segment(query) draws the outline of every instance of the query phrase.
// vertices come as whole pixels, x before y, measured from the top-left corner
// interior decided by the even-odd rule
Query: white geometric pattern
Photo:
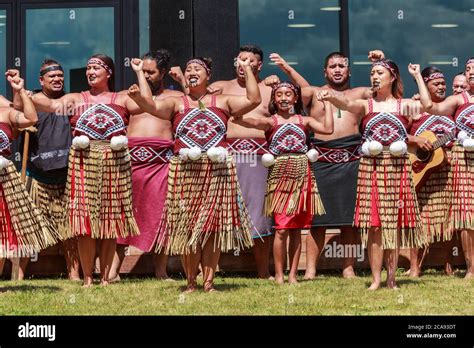
[[[147,163],[156,162],[161,162],[165,163],[169,162],[170,158],[172,157],[173,153],[172,149],[164,149],[157,151],[150,147],[144,146],[138,146],[130,148],[130,155],[133,162],[149,162]]]
[[[473,134],[474,136],[474,104],[470,104],[469,106],[465,108],[462,112],[461,111],[456,119],[456,124],[459,129],[459,130],[463,130],[465,131],[472,136]]]
[[[269,152],[265,149],[266,145],[266,142],[260,144],[259,142],[253,139],[248,139],[242,138],[244,139],[236,139],[232,142],[228,142],[228,151],[234,153],[248,154],[262,152],[267,153]]]
[[[306,142],[306,135],[304,131],[299,127],[295,124],[291,123],[287,123],[279,126],[272,139],[271,143],[269,147],[271,152],[276,155],[293,152],[304,153],[308,151],[308,148]]]
[[[125,129],[125,125],[121,116],[116,111],[105,104],[95,104],[82,113],[76,123],[76,129],[87,135],[92,139],[96,139],[101,140],[108,139],[108,137],[118,131]]]
[[[0,130],[0,153],[6,150],[9,150],[10,146],[10,142],[8,137],[6,133],[4,131]]]
[[[388,145],[396,141],[404,141],[408,136],[406,129],[402,122],[394,115],[390,113],[380,112],[375,116],[371,119],[370,119],[365,128],[364,135],[364,140],[370,141],[375,140],[380,142],[384,145]]]
[[[441,136],[445,134],[453,131],[456,127],[455,123],[447,116],[431,115],[418,129],[415,133],[416,137],[417,136],[426,130],[429,130],[435,133],[436,135]]]

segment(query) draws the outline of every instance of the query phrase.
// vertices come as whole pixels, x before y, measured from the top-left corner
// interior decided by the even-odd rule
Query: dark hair
[[[154,60],[156,63],[157,68],[160,70],[167,70],[171,57],[171,55],[169,51],[165,49],[159,49],[155,51],[150,51],[144,54],[142,58],[143,60],[147,59]]]
[[[390,75],[394,76],[395,80],[392,84],[392,86],[391,91],[393,96],[398,99],[398,98],[402,98],[403,96],[404,89],[403,84],[397,64],[393,61],[389,59],[383,59],[378,62],[382,62],[388,65],[393,71],[393,72],[389,69]]]
[[[40,68],[40,70],[47,66],[54,65],[60,65],[56,60],[47,58],[45,59],[44,59]]]
[[[263,51],[259,46],[247,44],[245,45],[240,46],[239,52],[249,52],[260,56],[260,60],[263,61]]]
[[[465,76],[465,72],[463,71],[458,73],[454,76],[456,77],[457,76],[461,76],[459,75]]]
[[[112,71],[112,73],[108,81],[108,87],[110,91],[115,91],[115,68],[114,63],[112,58],[106,55],[100,54],[96,54],[88,58],[97,58],[103,61]]]
[[[294,86],[297,92],[297,100],[295,106],[294,104],[295,112],[296,114],[305,115],[301,95],[301,87],[297,84],[295,84],[289,81],[283,81],[279,83],[285,83],[290,84]],[[278,88],[273,88],[271,94],[271,98],[268,105],[269,113],[272,115],[276,113],[277,113],[278,109],[275,102],[274,97],[275,97],[275,93]]]
[[[189,61],[195,59],[200,60],[204,62],[211,73],[212,73],[212,59],[208,57],[193,57],[188,60]]]
[[[425,68],[424,68],[421,74],[423,78],[423,79],[428,78],[431,74],[436,73],[442,73],[442,71],[438,68],[433,66],[429,66]]]
[[[335,57],[348,58],[344,53],[337,51],[336,51],[327,55],[325,59],[324,68],[326,69],[328,65],[328,63],[330,59]]]

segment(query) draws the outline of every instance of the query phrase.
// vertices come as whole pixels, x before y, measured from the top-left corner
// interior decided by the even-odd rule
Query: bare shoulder
[[[184,93],[180,91],[169,89],[164,89],[161,95],[164,97],[180,97],[184,96]]]
[[[366,95],[369,88],[367,87],[354,87],[343,92],[347,95],[346,96],[352,99],[365,99],[365,95]]]

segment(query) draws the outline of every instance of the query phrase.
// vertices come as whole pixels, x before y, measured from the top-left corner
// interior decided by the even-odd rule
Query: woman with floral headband
[[[301,229],[311,227],[313,216],[325,214],[325,210],[320,198],[314,174],[309,163],[316,161],[318,156],[317,151],[309,148],[309,131],[324,134],[331,134],[333,130],[333,121],[331,106],[328,102],[320,103],[317,108],[312,111],[324,115],[323,119],[302,116],[303,110],[300,87],[290,82],[283,81],[273,86],[269,107],[269,111],[272,116],[256,118],[252,117],[234,118],[234,122],[246,127],[264,130],[270,153],[262,156],[262,162],[264,166],[270,167],[268,176],[264,211],[266,215],[274,217],[276,233],[273,248],[273,252],[275,263],[275,281],[279,284],[283,284],[288,235],[289,237],[289,261],[290,265],[289,284],[297,283],[297,274],[301,248]]]
[[[451,151],[452,181],[452,198],[449,219],[451,231],[461,231],[461,239],[467,267],[465,279],[474,279],[474,159],[474,60],[474,56],[465,61],[465,74],[471,88],[460,94],[450,96],[443,101],[437,102],[432,100],[429,92],[425,84],[418,64],[410,64],[409,68],[410,74],[416,79],[420,94],[420,100],[427,113],[439,115],[452,115],[458,131],[457,139]]]
[[[80,261],[84,276],[84,287],[90,287],[93,283],[93,273],[96,250],[96,241],[100,241],[99,253],[101,284],[107,286],[109,273],[116,247],[116,238],[137,235],[139,231],[132,212],[130,159],[128,154],[126,132],[130,115],[142,112],[136,104],[125,94],[114,93],[114,64],[112,59],[106,55],[96,54],[89,59],[86,69],[86,75],[90,90],[79,93],[69,93],[58,99],[32,98],[39,111],[54,112],[69,116],[74,140],[70,151],[63,220],[57,224],[64,239],[78,237],[78,248]],[[142,70],[137,76],[147,84]]]
[[[451,153],[456,126],[451,116],[434,115],[424,112],[413,117],[413,121],[409,133],[413,142],[419,146],[424,144],[428,139],[418,136],[427,130],[436,134],[438,141],[443,141],[442,146],[448,157],[448,162],[437,171],[432,173],[418,191],[417,195],[424,232],[431,243],[443,241],[446,258],[445,263],[445,272],[449,275],[453,274],[451,266],[452,256],[452,244],[453,232],[449,227],[449,213],[452,197],[452,166],[450,165]],[[442,102],[446,97],[446,82],[442,71],[435,67],[427,67],[420,73],[432,99],[436,102]],[[419,277],[423,255],[420,260],[418,249],[411,249],[409,276],[414,277]],[[426,248],[423,253],[427,252]]]
[[[211,75],[211,60],[206,58],[194,58],[187,62],[184,74],[190,94],[182,97],[169,97],[162,100],[154,100],[142,97],[137,85],[130,87],[129,94],[145,112],[172,121],[175,140],[174,155],[170,161],[168,184],[168,192],[158,239],[157,250],[163,250],[168,254],[182,254],[187,281],[186,293],[196,291],[196,279],[199,263],[203,266],[204,291],[209,292],[214,291],[214,276],[221,251],[239,250],[253,245],[249,215],[244,203],[236,175],[236,168],[232,157],[227,153],[226,146],[227,122],[231,116],[240,117],[257,107],[261,101],[259,89],[248,59],[237,61],[244,71],[246,84],[246,96],[222,95],[208,95],[207,85]]]
[[[350,100],[331,91],[324,90],[319,93],[320,100],[328,100],[339,108],[361,116],[361,130],[364,142],[362,146],[363,157],[361,159],[359,168],[354,225],[362,234],[362,241],[368,252],[373,279],[370,290],[374,290],[380,288],[382,267],[384,256],[387,270],[387,287],[397,288],[395,277],[398,261],[399,248],[420,248],[426,244],[426,239],[422,232],[419,209],[411,172],[411,166],[407,153],[408,130],[410,120],[406,110],[416,107],[420,103],[409,99],[402,99],[403,86],[397,65],[392,60],[384,59],[374,63],[371,69],[371,81],[375,96],[367,100]],[[422,144],[423,149],[429,149],[428,144]]]

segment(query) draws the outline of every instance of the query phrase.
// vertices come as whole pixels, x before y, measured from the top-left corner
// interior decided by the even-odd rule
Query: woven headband
[[[113,73],[112,70],[105,62],[98,58],[92,58],[88,61],[87,65],[96,64],[100,66],[106,70],[109,74],[111,74]]]
[[[397,75],[394,69],[387,63],[383,60],[379,60],[379,61],[373,63],[372,67],[379,66],[381,66],[387,69],[391,72],[394,77],[397,77]]]
[[[285,81],[283,82],[277,83],[277,84],[273,86],[273,92],[274,94],[276,90],[280,88],[285,87],[289,88],[293,91],[296,96],[298,96],[298,92],[297,89],[294,84]]]
[[[424,77],[423,79],[425,83],[426,83],[432,80],[440,78],[445,78],[442,72],[436,72],[431,74],[427,77]]]
[[[59,71],[63,72],[63,68],[59,65],[51,65],[53,66],[48,66],[48,67],[41,70],[40,71],[40,76],[44,76],[47,73],[53,71]]]
[[[470,64],[474,63],[474,58],[471,58],[467,60],[465,65],[468,66],[466,65]]]
[[[197,64],[203,67],[206,71],[208,75],[211,75],[211,70],[203,60],[199,59],[191,59],[186,63],[186,67],[190,64]]]

